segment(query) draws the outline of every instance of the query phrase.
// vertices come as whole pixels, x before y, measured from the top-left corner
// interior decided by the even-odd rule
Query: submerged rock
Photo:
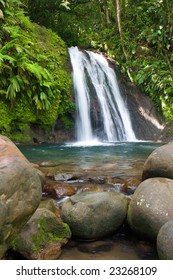
[[[82,239],[90,240],[95,239],[106,236],[112,233],[118,229],[122,224],[126,216],[128,203],[127,199],[123,194],[114,192],[83,192],[70,197],[62,206],[62,219],[69,225],[73,235],[78,237]]]
[[[89,254],[96,254],[100,252],[110,252],[113,246],[113,242],[111,240],[107,241],[109,240],[98,240],[94,242],[84,242],[80,244],[79,242],[79,245],[77,247],[80,252],[83,252]]]
[[[3,136],[0,136],[0,258],[2,258],[5,252],[12,242],[15,237],[30,218],[37,208],[40,202],[42,195],[41,182],[36,170],[32,166],[29,162],[13,143],[7,138]]]
[[[158,254],[160,259],[165,260],[173,260],[173,248],[172,243],[173,245],[173,220],[169,220],[171,221],[166,222],[161,228],[158,234],[157,239],[157,248]]]
[[[142,235],[147,236],[153,239],[156,239],[158,233],[163,224],[165,224],[168,220],[173,219],[173,180],[165,178],[161,178],[155,177],[157,178],[151,178],[144,181],[139,185],[132,197],[132,199],[129,205],[128,214],[128,222],[131,228]]]
[[[83,187],[79,188],[78,193],[83,192],[102,192],[104,191],[104,187],[101,185],[93,184],[95,185],[89,184],[85,184]]]
[[[172,169],[173,163],[173,142],[172,142],[158,148],[153,151],[147,159],[144,165],[143,169],[142,180],[144,180],[148,178],[157,177],[164,177],[173,179],[173,167]]]

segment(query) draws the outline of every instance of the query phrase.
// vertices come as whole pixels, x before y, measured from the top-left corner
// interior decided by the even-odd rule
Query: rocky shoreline
[[[1,174],[0,189],[0,209],[1,213],[0,224],[1,235],[0,244],[0,248],[1,258],[6,258],[6,253],[10,249],[26,259],[58,259],[61,254],[62,248],[73,237],[79,238],[84,241],[93,240],[99,240],[119,231],[119,229],[126,223],[131,231],[135,234],[152,240],[153,244],[156,243],[158,254],[160,259],[173,259],[173,253],[169,245],[172,241],[173,209],[172,205],[173,195],[173,172],[171,168],[173,161],[173,157],[172,153],[173,143],[166,144],[153,151],[146,161],[143,168],[142,183],[140,178],[133,177],[129,178],[120,178],[112,176],[103,176],[93,177],[85,176],[79,172],[79,174],[73,174],[57,172],[56,166],[51,166],[47,164],[34,165],[29,162],[12,142],[7,138],[1,135],[0,139],[1,161],[0,176]]]

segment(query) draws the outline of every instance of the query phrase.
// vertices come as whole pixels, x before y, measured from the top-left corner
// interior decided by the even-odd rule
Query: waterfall
[[[137,141],[133,131],[129,113],[125,103],[122,97],[119,89],[115,72],[109,65],[108,61],[102,55],[89,51],[82,52],[76,47],[72,47],[68,49],[73,70],[73,81],[75,97],[77,112],[76,123],[77,141],[81,141],[87,143],[96,139],[100,141],[114,142],[115,141]]]

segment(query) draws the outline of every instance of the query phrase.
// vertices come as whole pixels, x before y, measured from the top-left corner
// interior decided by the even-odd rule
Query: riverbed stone
[[[42,195],[41,182],[36,170],[32,166],[30,163],[19,150],[14,143],[4,136],[0,135],[0,258],[2,258],[5,252],[8,248],[15,237],[22,228],[30,218],[37,208],[41,200]]]
[[[59,173],[54,175],[54,179],[57,181],[67,181],[72,179],[73,178],[73,174],[63,173]]]
[[[62,219],[69,225],[73,235],[78,237],[82,239],[89,240],[97,239],[108,235],[116,231],[122,224],[126,216],[128,203],[127,199],[123,194],[114,192],[83,192],[70,197],[62,206]]]
[[[165,224],[168,220],[173,219],[173,180],[167,178],[155,177],[156,178],[151,178],[144,181],[140,184],[134,193],[132,197],[131,201],[129,205],[127,218],[129,224],[132,229],[140,234],[148,237],[152,239],[156,239],[158,233],[163,224]]]
[[[154,177],[163,177],[173,179],[173,167],[172,169],[173,163],[173,142],[171,142],[155,149],[150,155],[147,159],[144,164],[143,170],[142,179],[143,180]]]
[[[48,195],[55,197],[59,197],[68,196],[74,195],[76,192],[75,187],[65,182],[59,182],[51,181],[47,181],[44,186],[43,188],[43,192]]]
[[[133,194],[136,189],[140,183],[140,180],[134,177],[126,179],[124,184],[121,187],[121,191],[126,194],[129,195]]]
[[[173,260],[173,245],[172,247],[173,241],[173,219],[164,224],[159,231],[157,238],[157,251],[160,259],[165,260]]]
[[[61,247],[66,244],[71,236],[71,232],[68,225],[62,222],[61,218],[59,218],[51,211],[41,206],[41,208],[39,207],[31,218],[27,223],[18,236],[14,241],[13,244],[14,249],[22,255],[27,259],[36,260],[57,260],[61,253]]]

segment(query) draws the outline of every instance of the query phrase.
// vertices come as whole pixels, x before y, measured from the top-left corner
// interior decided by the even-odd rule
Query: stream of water
[[[28,159],[32,162],[40,164],[53,165],[57,165],[60,173],[64,172],[72,173],[89,174],[90,178],[95,177],[112,176],[124,178],[135,177],[140,179],[144,162],[151,152],[161,144],[157,143],[141,142],[116,142],[114,143],[101,143],[94,146],[80,146],[75,143],[63,144],[64,145],[54,144],[30,145],[20,145],[19,148]],[[59,259],[72,259],[93,259],[97,260],[108,259],[117,260],[130,259],[134,260],[141,259],[157,259],[157,255],[155,247],[150,241],[141,239],[139,238],[125,226],[123,226],[120,230],[111,237],[93,242],[83,242],[79,240],[72,240],[62,249],[62,253]]]

